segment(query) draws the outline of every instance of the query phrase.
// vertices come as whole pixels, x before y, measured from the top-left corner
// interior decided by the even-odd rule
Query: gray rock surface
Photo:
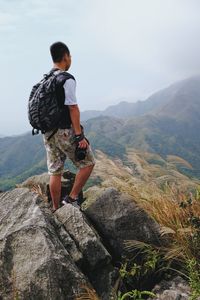
[[[101,293],[101,297],[104,299],[108,299],[108,295],[110,294],[111,280],[112,271],[113,269],[110,263],[111,259],[111,256],[103,245],[100,238],[98,234],[88,221],[84,214],[76,208],[70,204],[66,204],[55,212],[55,214],[60,222],[63,224],[66,230],[70,235],[75,242],[78,248],[81,252],[84,259],[82,266],[82,268],[89,278],[91,283],[95,286],[97,292]]]
[[[70,204],[66,204],[55,212],[55,214],[60,222],[63,224],[66,230],[70,235],[73,239],[83,255],[88,268],[92,269],[96,268],[100,264],[106,264],[111,261],[111,256],[101,242],[99,236],[94,231],[88,223],[82,212]]]
[[[152,291],[157,296],[153,299],[158,300],[188,300],[190,296],[191,291],[189,286],[187,282],[182,278],[179,276],[176,277],[169,281],[164,280],[157,284]],[[200,299],[200,297],[199,296],[198,300]],[[149,300],[151,299],[153,298],[149,298]]]
[[[0,296],[5,300],[13,299],[14,295],[20,299],[46,299],[59,300],[74,299],[74,296],[80,293],[82,284],[89,285],[88,280],[78,268],[73,259],[78,260],[82,257],[73,241],[67,233],[59,235],[56,231],[58,224],[54,226],[54,218],[48,209],[39,206],[43,204],[41,199],[35,194],[24,188],[19,188],[9,192],[5,192],[0,195],[0,203],[1,207],[0,214]],[[60,237],[65,235],[65,247]]]
[[[41,195],[26,188],[17,188],[11,191],[0,193],[0,299],[7,300],[19,299],[44,300],[75,300],[77,296],[81,294],[84,286],[94,289],[99,296],[99,300],[111,300],[112,290],[119,277],[117,263],[122,256],[128,254],[124,241],[129,240],[136,240],[158,244],[160,240],[159,226],[136,204],[130,196],[123,194],[112,188],[107,189],[94,201],[86,208],[82,212],[70,204],[64,205],[53,214]],[[172,297],[182,295],[180,299],[184,300],[188,292],[188,285],[185,291],[181,282],[163,287],[162,283],[154,289],[158,296],[158,300],[177,299]]]
[[[125,246],[124,241],[129,240],[136,240],[149,243],[156,244],[160,243],[160,233],[158,224],[154,220],[149,217],[145,211],[138,207],[138,206],[129,195],[120,193],[116,189],[112,188],[107,188],[96,200],[89,207],[84,210],[84,212],[89,219],[93,222],[94,226],[98,231],[103,236],[107,243],[107,245],[116,256],[120,257],[124,254],[128,254]]]

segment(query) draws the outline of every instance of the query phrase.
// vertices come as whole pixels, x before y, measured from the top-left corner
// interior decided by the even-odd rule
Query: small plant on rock
[[[189,278],[189,282],[192,292],[191,296],[190,296],[189,300],[196,300],[199,296],[200,298],[200,266],[198,262],[194,259],[190,259],[189,261],[188,259],[187,266],[188,274]]]
[[[117,300],[121,300],[130,299],[130,298],[136,300],[143,300],[147,299],[142,297],[145,296],[146,296],[154,298],[156,295],[153,293],[149,291],[140,291],[135,289],[135,290],[130,291],[122,295],[121,294],[120,292],[117,299]]]

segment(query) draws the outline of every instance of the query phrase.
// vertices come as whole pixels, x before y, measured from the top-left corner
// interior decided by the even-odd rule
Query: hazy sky
[[[69,71],[74,75],[77,81],[77,98],[81,110],[96,109],[103,109],[122,100],[135,101],[139,99],[143,100],[154,92],[174,82],[199,73],[200,63],[199,55],[200,51],[200,1],[194,0],[107,0],[0,0],[0,64],[1,68],[0,77],[0,134],[6,135],[22,133],[30,129],[27,116],[27,102],[32,85],[40,80],[44,73],[48,72],[52,65],[49,49],[49,44],[60,40],[66,43],[71,50],[72,58],[72,65]]]

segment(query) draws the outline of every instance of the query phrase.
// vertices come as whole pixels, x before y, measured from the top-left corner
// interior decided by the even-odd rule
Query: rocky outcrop
[[[49,209],[49,204],[43,200],[42,195],[22,187],[0,194],[0,282],[0,297],[4,300],[18,299],[46,300],[44,299],[61,300],[75,299],[84,290],[84,286],[90,289],[94,289],[102,300],[110,300],[113,288],[118,277],[118,268],[115,261],[128,253],[124,243],[125,240],[138,240],[157,244],[159,240],[159,227],[142,209],[138,207],[131,197],[114,189],[107,189],[82,212],[69,204],[61,207],[53,215]]]
[[[27,189],[21,188],[1,194],[0,201],[1,205],[0,218],[0,255],[1,259],[0,266],[0,284],[1,282],[0,294],[3,299],[13,299],[13,294],[18,295],[20,299],[64,299],[71,299],[76,294],[80,292],[82,284],[88,284],[88,280],[80,271],[73,261],[72,251],[76,251],[78,256],[82,256],[73,241],[67,233],[65,237],[69,246],[67,249],[62,242],[61,238],[54,225],[54,218],[46,208],[40,208],[41,200],[36,194],[32,193]]]
[[[120,258],[124,255],[128,255],[125,245],[125,240],[136,240],[148,243],[155,244],[159,244],[161,240],[159,230],[159,226],[149,217],[145,211],[138,207],[138,205],[134,202],[133,198],[123,193],[118,192],[115,188],[108,188],[84,211],[86,215],[90,218],[95,227],[101,234],[106,242],[108,247],[117,258]]]
[[[94,286],[97,291],[102,291],[101,294],[102,298],[107,299],[109,294],[111,291],[111,285],[110,278],[113,268],[110,263],[111,259],[111,256],[103,245],[100,237],[96,231],[87,220],[83,213],[76,208],[70,204],[68,204],[57,210],[55,214],[60,222],[63,224],[66,230],[70,235],[77,246],[81,253],[83,258],[81,267],[83,271],[88,277],[90,281]]]
[[[101,239],[96,231],[88,222],[82,213],[71,205],[67,205],[60,208],[56,213],[56,215],[51,213],[46,204],[36,193],[30,191],[26,188],[18,188],[10,192],[5,192],[0,195],[0,204],[1,204],[0,217],[0,298],[7,300],[13,299],[13,294],[16,298],[23,299],[51,299],[68,300],[75,299],[83,290],[82,286],[88,286],[91,290],[94,286],[101,299],[109,299],[112,286],[112,274],[114,269],[111,263],[111,256],[102,243]]]
[[[164,280],[162,281],[154,287],[153,291],[156,296],[154,299],[157,300],[188,300],[190,297],[191,290],[188,284],[184,279],[179,276],[176,277],[169,281]],[[199,298],[196,300],[200,300],[200,296]]]

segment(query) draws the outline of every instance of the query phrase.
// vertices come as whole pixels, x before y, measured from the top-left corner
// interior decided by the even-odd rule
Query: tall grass
[[[161,227],[161,235],[168,237],[170,247],[167,250],[166,256],[171,257],[176,257],[177,259],[184,260],[196,258],[200,260],[200,191],[198,188],[194,194],[189,193],[185,195],[178,190],[167,185],[165,190],[162,194],[153,183],[151,187],[148,184],[148,198],[147,196],[147,192],[144,187],[143,193],[139,193],[135,188],[135,187],[127,182],[122,183],[120,180],[115,180],[115,185],[120,191],[128,194],[133,197],[134,201],[152,217]]]
[[[157,196],[154,192],[148,199],[135,197],[136,195],[131,187],[125,191],[133,196],[138,205],[148,213],[160,226],[161,236],[167,237],[168,243],[167,247],[161,246],[158,250],[163,256],[165,260],[177,262],[179,267],[175,271],[180,275],[184,276],[188,281],[192,291],[189,300],[196,300],[200,295],[200,192],[199,188],[193,193],[184,194],[176,190],[170,188],[166,189],[165,194]],[[126,241],[126,246],[130,249],[144,248],[148,245],[135,241]]]
[[[145,210],[160,224],[161,228],[161,235],[166,235],[170,241],[170,249],[166,255],[170,257],[174,256],[182,260],[193,259],[193,258],[198,259],[200,258],[200,202],[199,198],[192,195],[186,196],[171,193],[171,197],[163,197],[161,196],[150,201],[142,201],[139,205]]]

